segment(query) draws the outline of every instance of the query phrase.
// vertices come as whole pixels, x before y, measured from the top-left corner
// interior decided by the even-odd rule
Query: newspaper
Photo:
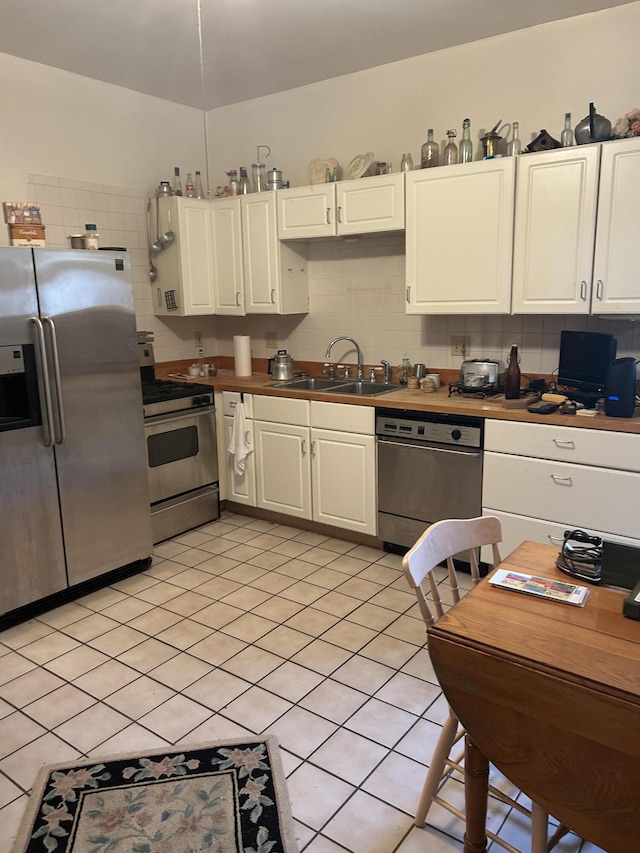
[[[509,570],[500,569],[489,579],[490,583],[498,587],[528,594],[559,602],[580,606],[584,606],[589,594],[589,588],[562,581],[540,577]]]

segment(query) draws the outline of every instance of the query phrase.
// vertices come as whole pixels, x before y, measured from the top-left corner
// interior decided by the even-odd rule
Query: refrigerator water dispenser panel
[[[33,345],[0,346],[0,432],[39,426],[41,422],[41,415],[38,397],[35,354]]]

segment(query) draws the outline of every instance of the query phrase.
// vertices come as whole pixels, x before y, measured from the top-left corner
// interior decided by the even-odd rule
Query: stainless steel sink
[[[327,394],[349,394],[361,396],[376,396],[398,390],[403,387],[398,384],[390,384],[379,382],[373,382],[365,380],[355,380],[333,379],[321,377],[307,377],[303,378],[272,383],[268,387],[278,388],[302,391],[319,392]]]
[[[322,377],[307,377],[292,380],[288,380],[272,383],[267,387],[288,388],[286,389],[305,391],[324,391],[333,390],[338,386],[345,384],[345,380],[334,379]]]
[[[403,387],[402,385],[378,382],[373,382],[365,380],[356,380],[337,386],[332,389],[332,393],[339,394],[348,394],[362,396],[377,396],[399,390]]]

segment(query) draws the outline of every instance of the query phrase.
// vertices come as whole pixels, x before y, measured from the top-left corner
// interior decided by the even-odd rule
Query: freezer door
[[[6,613],[63,589],[67,586],[55,471],[54,451],[43,443],[49,438],[46,425],[0,432],[0,616]],[[0,249],[0,345],[32,344],[38,344],[37,327],[30,319],[38,316],[38,310],[31,249],[11,247]],[[42,370],[39,362],[38,371],[42,381]]]
[[[59,495],[69,584],[73,585],[149,556],[153,552],[143,425],[143,414],[132,287],[127,253],[104,252],[52,251],[37,249],[34,253],[40,309],[50,360]]]

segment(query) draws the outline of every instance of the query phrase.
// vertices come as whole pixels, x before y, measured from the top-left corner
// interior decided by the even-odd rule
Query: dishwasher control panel
[[[482,448],[482,419],[468,418],[427,413],[419,413],[400,410],[387,410],[377,409],[376,414],[376,435],[380,438],[384,437],[409,440],[422,443],[429,443],[478,449]]]

